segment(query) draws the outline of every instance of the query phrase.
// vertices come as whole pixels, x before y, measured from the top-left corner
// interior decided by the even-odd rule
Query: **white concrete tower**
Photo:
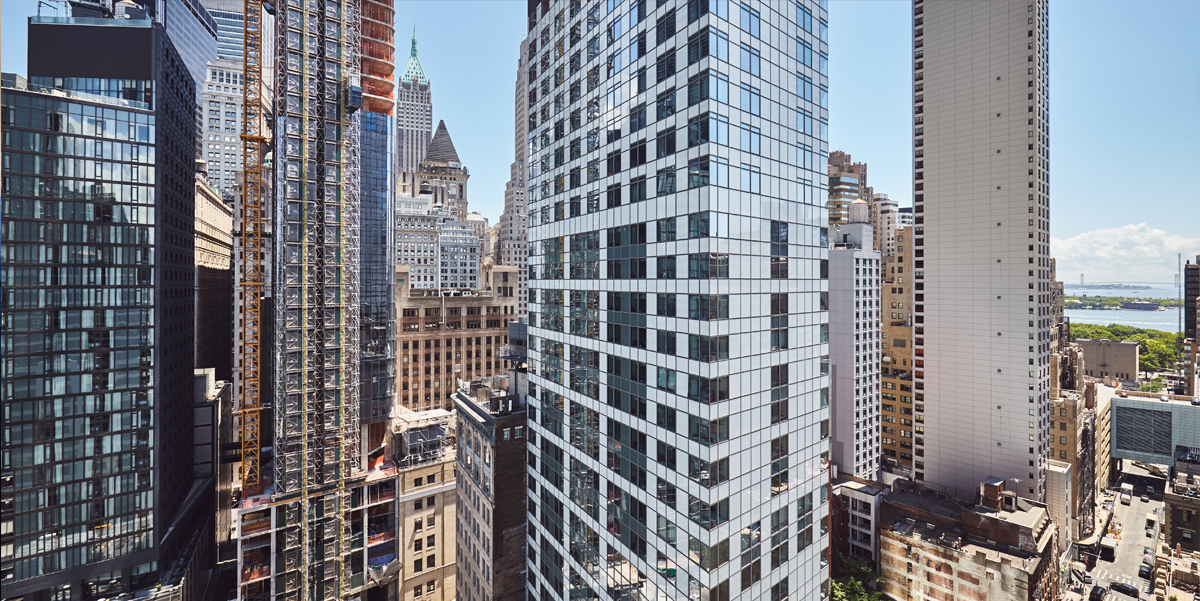
[[[849,205],[850,223],[832,226],[829,255],[829,299],[830,303],[828,337],[830,353],[832,392],[831,418],[833,425],[832,455],[840,470],[862,478],[878,480],[881,465],[880,450],[880,269],[881,253],[873,248],[874,228],[867,222],[868,203],[860,198]],[[912,430],[911,420],[906,426],[893,421],[883,424],[883,436],[896,437],[898,429]],[[903,419],[890,415],[883,418],[892,420]]]
[[[916,0],[914,4],[914,323],[915,419],[925,426],[924,436],[915,437],[915,478],[926,485],[969,497],[988,476],[1006,479],[1009,489],[1031,499],[1044,498],[1049,429],[1049,318],[1048,20],[1046,0],[968,2]]]

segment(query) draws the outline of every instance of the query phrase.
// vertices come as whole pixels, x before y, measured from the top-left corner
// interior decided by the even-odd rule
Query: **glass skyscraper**
[[[827,10],[824,1],[630,0],[583,3],[562,0],[529,3],[527,112],[529,235],[529,597],[543,599],[820,599],[828,596],[828,469],[829,465],[828,346],[821,337],[827,318]]]
[[[216,23],[199,0],[166,0],[165,18],[159,21],[165,23],[167,31],[177,48],[197,86],[206,79],[207,71],[206,64],[218,57]]]
[[[244,19],[243,15],[244,5],[243,0],[203,0],[203,3],[215,26],[217,43],[217,58],[239,62],[243,60]]]
[[[361,344],[362,424],[385,424],[395,404],[395,268],[396,264],[394,186],[395,182],[394,91],[394,12],[392,0],[365,0],[361,7],[361,42],[364,107],[354,117],[359,120],[361,225],[360,252]]]
[[[392,186],[394,136],[390,126],[393,121],[390,110],[385,115],[362,110],[355,116],[360,120],[361,170],[361,239],[360,243],[361,333],[362,420],[364,424],[387,422],[395,401],[395,288],[394,279],[395,257],[395,211]]]
[[[147,20],[32,18],[29,33],[29,90],[6,88],[0,93],[3,163],[2,311],[4,447],[0,478],[5,529],[0,530],[0,578],[6,598],[93,598],[152,587],[180,541],[187,498],[192,485],[193,303],[193,190],[194,90],[184,62],[161,25]]]

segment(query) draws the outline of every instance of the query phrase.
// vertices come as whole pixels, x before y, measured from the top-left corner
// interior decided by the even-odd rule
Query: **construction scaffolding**
[[[352,559],[355,549],[362,555],[361,512],[365,474],[359,415],[360,304],[359,299],[359,136],[357,111],[360,107],[360,0],[283,0],[277,3],[274,33],[262,31],[262,0],[245,0],[246,94],[243,135],[246,188],[242,210],[247,223],[263,223],[265,206],[272,207],[276,238],[271,247],[274,278],[263,272],[268,245],[260,232],[251,245],[250,224],[244,228],[242,291],[246,298],[242,354],[243,488],[236,525],[239,553],[238,599],[253,600],[342,599],[363,586],[364,565]],[[274,395],[272,401],[273,445],[269,467],[261,445],[259,414],[264,405],[260,357],[262,320],[273,319]],[[274,143],[270,147],[261,80],[266,44],[274,44]],[[263,202],[262,161],[269,147],[275,159],[274,202]],[[274,286],[274,315],[264,315],[258,303],[267,280]]]
[[[244,37],[245,41],[242,129],[241,135],[243,154],[243,188],[239,208],[240,243],[239,288],[242,310],[240,346],[240,378],[238,410],[241,418],[242,489],[252,495],[261,492],[261,465],[260,420],[262,404],[261,373],[261,343],[262,321],[261,306],[267,279],[266,268],[265,218],[263,204],[263,159],[268,142],[263,98],[262,63],[262,0],[244,0]]]

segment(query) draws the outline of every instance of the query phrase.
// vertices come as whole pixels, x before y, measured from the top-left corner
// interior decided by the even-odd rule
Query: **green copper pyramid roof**
[[[417,43],[414,26],[414,31],[412,40],[411,55],[401,79],[401,81],[407,82],[415,78],[419,84],[428,85],[428,81],[418,58]]]

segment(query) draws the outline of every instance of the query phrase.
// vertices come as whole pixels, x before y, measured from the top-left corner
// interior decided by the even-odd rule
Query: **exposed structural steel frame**
[[[245,496],[258,495],[262,490],[261,466],[260,419],[262,404],[261,370],[262,320],[261,308],[266,278],[264,210],[262,194],[262,163],[267,140],[263,100],[262,63],[262,0],[244,0],[244,76],[242,118],[243,190],[239,212],[241,224],[240,269],[240,291],[243,305],[241,347],[241,385],[239,393],[239,412],[241,416],[241,478]]]

